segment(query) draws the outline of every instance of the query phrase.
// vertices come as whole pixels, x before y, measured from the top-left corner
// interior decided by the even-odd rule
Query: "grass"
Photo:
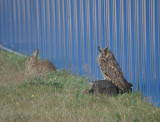
[[[114,121],[133,122],[137,122],[142,121],[146,122],[151,121],[160,121],[160,109],[155,107],[148,103],[142,97],[140,93],[134,93],[119,95],[115,97],[104,96],[100,96],[84,95],[82,91],[91,87],[88,83],[88,79],[72,75],[72,74],[66,71],[58,70],[57,72],[49,73],[44,74],[39,77],[30,77],[25,73],[25,69],[24,62],[26,59],[26,57],[21,57],[11,53],[0,51],[0,121],[49,121],[66,121],[71,122],[71,121],[94,122],[100,121],[109,122]]]

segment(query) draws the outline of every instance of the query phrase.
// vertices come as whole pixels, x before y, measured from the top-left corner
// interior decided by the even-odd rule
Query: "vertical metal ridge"
[[[18,18],[17,16],[18,20],[18,36],[19,46],[19,50],[17,51],[21,52],[22,45],[21,32],[21,11],[20,4],[20,0],[17,0],[17,9],[18,15],[17,13]]]
[[[63,53],[62,51],[63,55],[63,59],[62,57],[63,61],[62,62],[64,63],[62,64],[63,66],[61,67],[65,69],[66,65],[66,51],[65,53],[66,49],[65,47],[66,43],[66,42],[65,38],[66,40],[65,32],[65,16],[64,5],[64,1],[66,0],[62,0],[61,4],[62,2],[62,7],[61,5],[62,9],[62,33],[63,37],[62,35],[62,40],[63,44],[62,42]]]
[[[87,20],[86,25],[86,34],[87,32],[86,37],[87,47],[86,45],[87,51],[87,68],[86,66],[87,70],[86,68],[87,72],[87,74],[90,78],[91,76],[91,32],[90,27],[91,29],[90,22],[91,24],[90,16],[91,12],[90,14],[90,1],[88,0],[84,1],[87,3],[85,3],[86,7],[85,5],[86,13],[86,22]]]
[[[134,53],[135,63],[135,71],[134,69],[135,73],[135,84],[136,82],[135,86],[136,84],[136,89],[139,90],[139,79],[140,81],[139,76],[139,13],[138,12],[139,8],[139,4],[138,0],[135,0],[134,3],[134,10],[135,8],[134,15],[134,48],[135,52],[134,50],[135,55]]]
[[[39,20],[39,8],[38,4],[39,4],[38,0],[36,0],[36,7],[35,5],[36,9],[36,22],[37,26],[36,24],[37,29],[36,27],[37,31],[36,29],[37,33],[37,47],[40,48],[40,41],[39,43],[40,39],[40,29],[39,25],[40,27]]]
[[[140,20],[141,36],[140,40],[141,42],[141,52],[139,52],[141,56],[140,55],[141,60],[140,58],[141,62],[140,61],[141,65],[141,86],[142,90],[146,96],[147,85],[146,83],[147,79],[146,76],[147,74],[145,73],[147,68],[146,69],[147,65],[147,57],[146,53],[147,53],[146,51],[147,47],[146,43],[147,45],[147,41],[146,38],[147,40],[146,33],[146,0],[142,0],[141,3],[140,18],[141,22]]]
[[[12,50],[14,46],[15,45],[17,44],[13,42],[18,40],[16,38],[13,37],[17,35],[16,34],[14,31],[14,27],[13,20],[14,22],[16,21],[12,18],[14,18],[12,14],[12,10],[13,12],[12,7],[12,1],[8,1],[8,25],[9,27],[8,28],[10,32],[8,33],[8,37],[10,42],[10,46]],[[12,41],[13,38],[15,39],[13,40]],[[15,31],[16,31],[16,30],[15,29]]]
[[[112,42],[113,46],[112,47],[114,48],[112,49],[116,59],[117,59],[117,5],[116,7],[117,3],[116,0],[113,0],[112,3],[113,4],[112,9]]]
[[[120,4],[119,17],[120,15],[119,20],[119,32],[120,30],[119,34],[120,38],[119,36],[120,40],[119,38],[121,51],[120,58],[121,56],[120,61],[121,65],[123,73],[124,71],[125,73],[125,65],[126,61],[125,63],[125,59],[124,55],[125,57],[124,52],[125,49],[124,44],[124,8],[123,3],[124,5],[123,0],[120,1]]]
[[[8,23],[7,19],[8,20],[7,18],[8,14],[7,16],[8,12],[7,7],[8,9],[7,5],[7,1],[5,1],[4,4],[4,16],[5,14],[4,18],[5,16],[4,20],[5,18],[4,24],[4,28],[5,34],[4,32],[5,36],[5,41],[9,42],[8,43],[8,47],[11,48],[12,48],[11,45],[11,40],[8,39],[8,33],[6,32],[10,31],[8,29],[8,25],[7,21]],[[7,42],[6,45],[7,47]]]
[[[1,21],[0,26],[0,31],[1,31],[0,35],[1,33],[0,38],[0,43],[5,45],[4,38],[4,29],[3,31],[4,27],[4,19],[3,15],[4,17],[3,13],[4,15],[3,8],[3,3],[4,5],[3,0],[0,0],[0,8],[1,16],[0,23]]]
[[[27,20],[26,23],[27,27],[26,25],[27,32],[26,30],[27,34],[27,38],[26,39],[28,40],[25,40],[29,42],[29,46],[27,46],[29,52],[31,53],[33,51],[31,50],[32,46],[31,33],[31,29],[30,18],[31,14],[30,16],[30,0],[28,0],[25,2],[26,6],[26,11],[27,17],[26,15]]]
[[[51,45],[51,26],[50,22],[51,24],[50,19],[51,21],[50,14],[50,1],[48,0],[44,1],[46,2],[46,36],[47,46],[48,48],[46,50],[47,56],[50,60],[52,56],[51,55],[52,48]]]
[[[158,22],[157,20],[158,24],[158,70],[159,68],[158,73],[159,71],[158,76],[158,80],[157,80],[159,84],[158,85],[157,84],[158,90],[157,89],[158,94],[158,101],[160,101],[160,83],[159,83],[160,81],[160,62],[159,64],[160,60],[160,18],[158,10],[159,12],[160,10],[160,6],[159,8],[160,4],[160,1],[156,1],[159,3],[157,3],[157,7],[158,11],[157,9]]]
[[[132,77],[132,69],[133,71],[132,66],[132,36],[131,29],[132,31],[131,23],[132,19],[131,18],[131,1],[126,1],[126,21],[127,25],[126,28],[127,26],[126,31],[126,37],[127,35],[126,39],[128,40],[127,45],[127,62],[128,66],[127,64],[128,72],[129,79],[130,81],[128,82],[133,82],[132,79],[133,75]]]
[[[110,46],[111,37],[110,39],[110,7],[109,3],[110,5],[109,0],[105,0],[107,1],[104,1],[104,35],[105,47],[108,46],[110,50],[111,47]]]

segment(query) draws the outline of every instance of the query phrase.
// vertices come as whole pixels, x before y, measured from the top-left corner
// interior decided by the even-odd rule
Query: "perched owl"
[[[99,51],[100,51],[98,59],[98,63],[100,67],[100,69],[103,75],[104,79],[111,81],[111,82],[121,90],[124,92],[132,91],[131,90],[132,84],[128,83],[123,74],[120,67],[113,54],[108,48],[108,47],[104,49],[102,49],[99,47],[98,46]]]

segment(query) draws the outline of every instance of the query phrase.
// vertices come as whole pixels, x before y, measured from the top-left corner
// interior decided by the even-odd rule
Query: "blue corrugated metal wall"
[[[98,53],[99,53],[97,47],[100,46],[104,48],[108,46],[115,55],[128,81],[134,83],[134,91],[139,90],[143,93],[144,96],[151,96],[154,101],[160,101],[160,51],[160,8],[160,0],[0,0],[0,44],[3,46],[22,53],[25,54],[30,55],[35,48],[40,48],[40,56],[43,58],[48,58],[59,68],[68,69],[75,73],[79,73],[81,75],[86,75],[90,77],[90,79],[100,79],[102,78],[97,61]]]

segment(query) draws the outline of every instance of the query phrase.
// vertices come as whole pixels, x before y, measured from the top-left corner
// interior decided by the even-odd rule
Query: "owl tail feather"
[[[133,84],[127,82],[127,84],[128,88],[124,91],[127,92],[132,92],[132,88]]]
[[[127,82],[127,84],[128,88],[124,90],[120,89],[119,88],[119,93],[124,94],[122,93],[128,92],[132,92],[132,88],[133,84]]]
[[[129,83],[128,82],[129,90],[130,91],[132,91],[132,88],[133,84]]]

